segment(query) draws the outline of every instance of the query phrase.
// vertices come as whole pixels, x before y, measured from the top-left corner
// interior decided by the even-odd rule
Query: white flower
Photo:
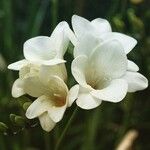
[[[122,45],[124,49],[126,54],[130,52],[134,47],[137,43],[137,41],[133,38],[129,36],[125,35],[121,33],[116,32],[112,32],[111,26],[107,20],[101,18],[97,18],[91,21],[91,22],[84,18],[76,15],[73,15],[72,20],[72,26],[75,33],[75,35],[77,39],[77,44],[80,44],[81,42],[82,37],[86,34],[89,33],[93,35],[98,37],[100,42],[104,41],[114,39],[118,40]],[[75,53],[76,57],[78,55],[80,55],[80,51]],[[87,38],[86,40],[88,40]],[[90,45],[90,42],[89,43]]]
[[[80,85],[75,85],[72,89],[74,95],[77,99],[76,102],[78,106],[84,109],[91,109],[96,107],[100,105],[102,101],[118,102],[122,100],[125,96],[127,92],[133,92],[144,89],[148,86],[148,82],[146,78],[142,75],[136,72],[139,68],[132,62],[127,60],[126,54],[124,50],[124,47],[121,42],[115,39],[106,40],[97,44],[96,42],[97,38],[93,36],[88,36],[92,34],[87,34],[87,41],[85,35],[84,42],[80,44],[83,49],[79,51],[78,47],[75,47],[75,54],[76,50],[82,54],[76,56],[72,63],[72,73],[74,77],[79,84]],[[71,100],[70,103],[71,103],[75,100]]]
[[[80,55],[84,55],[89,56],[93,51],[96,47],[104,42],[112,40],[116,40],[120,42],[121,45],[122,43],[122,47],[125,53],[127,54],[134,48],[137,43],[136,39],[133,38],[124,34],[116,32],[112,32],[111,26],[107,20],[99,18],[92,20],[91,22],[84,18],[76,15],[73,15],[72,20],[72,24],[77,40],[77,42],[73,45],[75,46],[74,51],[74,57],[76,57]],[[134,71],[138,71],[139,69],[137,65],[133,62],[130,60],[128,60],[128,66],[127,70],[132,71],[133,67],[134,69]],[[71,38],[69,39],[75,41],[74,38]]]
[[[31,104],[27,110],[26,114],[27,118],[32,119],[38,117],[40,121],[40,123],[42,127],[45,131],[51,131],[57,122],[59,122],[62,118],[66,109],[69,105],[69,103],[68,99],[73,99],[71,96],[73,95],[69,92],[67,87],[64,81],[67,79],[67,75],[65,66],[62,64],[50,66],[44,66],[42,65],[41,67],[31,64],[30,64],[20,69],[19,73],[19,77],[20,78],[15,81],[12,89],[12,93],[13,97],[18,97],[24,94],[27,94],[33,97],[34,97],[38,98]]]
[[[53,65],[63,63],[66,61],[63,58],[64,55],[67,49],[69,42],[68,33],[72,32],[71,31],[71,30],[66,22],[62,21],[64,22],[60,22],[56,27],[50,37],[44,36],[40,36],[32,38],[28,40],[24,43],[23,50],[24,55],[25,59],[22,60],[9,65],[8,68],[14,70],[19,70],[24,66],[28,64],[28,63],[37,64],[42,65],[40,64],[47,65]]]
[[[72,19],[72,23],[73,29],[75,33],[76,39],[77,42],[74,42],[75,41],[74,38],[70,38],[71,41],[73,41],[75,47],[74,53],[74,57],[76,57],[83,54],[88,56],[99,44],[104,42],[105,41],[114,40],[118,40],[122,45],[123,49],[127,55],[133,48],[134,48],[137,43],[136,39],[133,38],[124,34],[116,32],[112,32],[111,26],[107,20],[101,18],[97,18],[91,21],[91,22],[84,18],[76,15],[73,15]],[[131,63],[128,65],[137,65],[133,63],[135,62],[130,61],[129,63]],[[95,36],[97,37],[95,40]]]
[[[28,119],[32,119],[38,117],[41,125],[44,130],[49,132],[52,128],[53,130],[54,125],[61,120],[67,107],[68,103],[68,96],[67,98],[68,93],[68,89],[66,85],[62,79],[57,76],[51,76],[47,82],[47,84],[43,85],[45,83],[41,83],[41,85],[38,85],[36,81],[38,81],[38,79],[34,79],[31,77],[29,78],[25,81],[28,87],[29,87],[28,91],[32,93],[29,94],[37,94],[38,98],[31,104],[27,110],[26,115]],[[30,84],[30,80],[32,82],[36,82],[31,84],[32,88],[31,90]],[[38,91],[32,90],[36,88],[37,90]],[[38,87],[34,87],[36,86],[40,86]],[[34,86],[33,86],[34,84],[36,85]],[[39,91],[40,88],[40,93]],[[33,93],[36,92],[38,93]]]

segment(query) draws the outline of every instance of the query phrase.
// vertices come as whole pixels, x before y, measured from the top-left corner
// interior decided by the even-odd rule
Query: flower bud
[[[32,103],[30,102],[25,102],[23,105],[23,110],[24,108],[25,112]]]
[[[3,133],[7,131],[8,130],[8,126],[5,124],[6,123],[0,122],[0,132],[4,132]]]

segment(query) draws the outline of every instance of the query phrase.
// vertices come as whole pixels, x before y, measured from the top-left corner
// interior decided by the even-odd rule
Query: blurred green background
[[[108,19],[112,25],[113,31],[118,31],[132,36],[138,40],[138,44],[128,56],[132,60],[140,67],[140,72],[148,78],[149,81],[150,77],[150,0],[140,0],[0,0],[0,121],[5,123],[12,131],[7,135],[0,130],[0,150],[53,150],[63,130],[75,107],[75,103],[66,113],[62,121],[49,133],[44,132],[38,124],[36,127],[30,127],[26,126],[23,132],[21,127],[25,120],[21,120],[17,125],[13,119],[14,115],[9,114],[15,114],[24,117],[25,112],[20,106],[19,101],[21,102],[25,100],[17,100],[12,98],[11,93],[11,88],[14,81],[17,77],[17,72],[13,72],[7,69],[7,65],[23,58],[23,43],[29,38],[40,35],[45,35],[49,36],[56,25],[56,24],[65,19],[70,25],[71,17],[74,14],[80,15],[90,20],[100,17]],[[143,91],[130,94],[121,102],[116,104],[105,102],[96,109],[87,111],[79,109],[60,146],[60,150],[112,150],[116,148],[128,131],[133,129],[138,133],[138,137],[133,141],[131,150],[150,150],[150,93],[149,88]],[[67,60],[70,61],[72,58],[68,52]],[[33,124],[34,120],[29,123]]]

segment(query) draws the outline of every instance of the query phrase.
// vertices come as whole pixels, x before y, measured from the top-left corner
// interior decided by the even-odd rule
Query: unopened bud
[[[6,123],[0,122],[0,132],[4,132],[3,133],[7,131],[8,130],[8,126],[5,124]]]
[[[31,104],[31,102],[25,102],[23,105],[23,109],[26,111]]]
[[[24,103],[28,102],[32,102],[31,101],[28,97],[24,96],[22,96],[18,98],[18,101],[21,106],[22,108],[24,104]]]
[[[10,119],[12,123],[15,123],[15,119],[16,115],[14,114],[10,114]]]
[[[21,126],[25,126],[25,119],[24,118],[20,116],[16,116],[15,119],[15,121],[16,125]]]

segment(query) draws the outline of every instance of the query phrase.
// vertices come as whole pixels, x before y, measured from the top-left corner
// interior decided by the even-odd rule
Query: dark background
[[[61,21],[66,20],[70,25],[71,17],[74,14],[80,15],[90,20],[100,17],[103,18],[108,19],[112,25],[113,31],[118,31],[132,36],[138,40],[138,44],[128,56],[132,60],[140,67],[140,72],[148,78],[149,81],[150,77],[150,0],[70,0],[0,0],[0,121],[6,123],[7,126],[14,131],[18,130],[16,135],[11,134],[5,135],[2,131],[0,135],[0,150],[53,150],[75,106],[69,108],[63,119],[49,134],[44,132],[39,126],[33,128],[27,127],[22,131],[21,126],[11,120],[9,116],[11,113],[24,117],[25,112],[19,104],[20,100],[13,99],[11,95],[11,88],[14,81],[17,77],[17,73],[7,70],[7,65],[24,57],[23,56],[22,45],[29,38],[40,35],[45,35],[49,36],[56,25]],[[150,150],[150,93],[149,88],[144,91],[128,94],[122,102],[115,104],[107,102],[103,102],[101,106],[93,110],[87,111],[79,109],[64,139],[61,144],[61,150],[110,150],[115,149],[127,132],[133,129],[138,133],[138,137],[133,141],[131,150]],[[71,60],[71,57],[67,57],[68,61]]]

